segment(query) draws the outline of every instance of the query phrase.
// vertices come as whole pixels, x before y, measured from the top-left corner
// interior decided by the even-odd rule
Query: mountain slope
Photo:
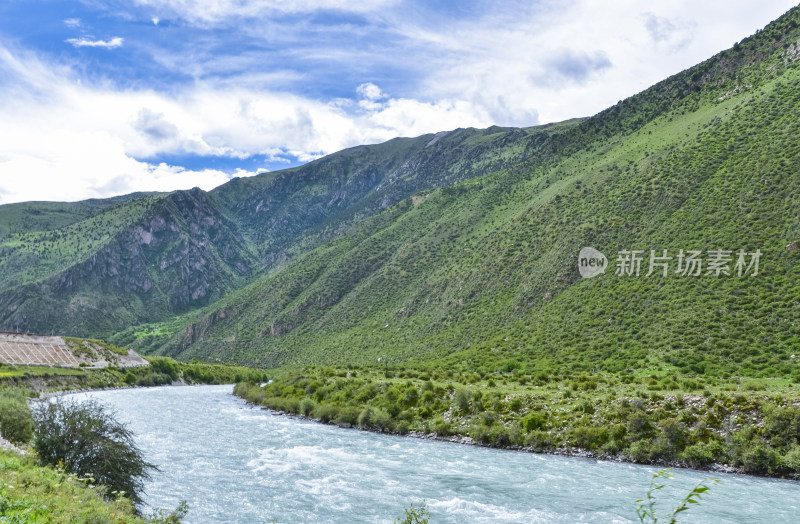
[[[790,357],[800,346],[800,250],[786,249],[800,238],[800,147],[797,140],[800,124],[799,16],[797,7],[760,32],[728,50],[552,137],[527,159],[498,172],[430,192],[423,192],[357,224],[343,235],[197,313],[171,323],[172,338],[149,337],[139,329],[120,334],[118,340],[184,358],[218,358],[258,364],[375,362],[377,358],[438,360],[454,368],[491,370],[520,361],[531,368],[618,369],[663,365],[693,372],[773,375],[796,372]],[[646,277],[648,258],[639,277],[613,274],[617,253],[626,250],[661,253],[664,248],[673,257],[669,275]],[[706,264],[714,250],[731,250],[730,276],[683,276],[675,273],[679,251],[699,250]],[[577,274],[578,251],[590,245],[607,254],[611,268],[603,275],[585,281]],[[762,253],[759,275],[736,276],[735,264],[738,251]]]
[[[212,191],[181,191],[170,194],[141,194],[75,203],[31,203],[0,206],[0,329],[63,333],[78,336],[106,337],[129,326],[158,321],[201,307],[250,282],[258,274],[274,271],[301,254],[343,233],[355,223],[417,192],[477,176],[534,155],[554,137],[578,123],[574,121],[528,129],[489,128],[485,130],[465,129],[349,149],[294,169],[234,180]]]

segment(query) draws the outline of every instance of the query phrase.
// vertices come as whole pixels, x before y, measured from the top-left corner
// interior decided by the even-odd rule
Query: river
[[[395,522],[409,503],[425,500],[433,523],[638,522],[634,500],[643,498],[652,476],[659,468],[508,451],[371,433],[282,416],[249,405],[232,395],[232,385],[113,390],[69,395],[79,399],[92,398],[114,408],[119,419],[128,423],[147,459],[161,468],[147,484],[146,502],[151,507],[174,508],[182,499],[189,502],[188,523]],[[800,482],[716,474],[723,482],[714,485],[700,506],[692,507],[680,522],[751,523],[797,522],[800,506]],[[675,477],[657,494],[663,514],[709,473],[689,470],[674,470]]]

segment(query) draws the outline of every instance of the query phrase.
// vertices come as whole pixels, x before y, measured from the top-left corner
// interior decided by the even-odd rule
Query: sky
[[[591,115],[733,45],[790,9],[796,2],[778,0],[664,1],[617,0],[461,1],[222,0],[3,0],[0,4],[0,204],[33,200],[72,201],[144,191],[167,191],[197,187],[209,190],[233,178],[292,167],[348,147],[464,127],[531,126]]]

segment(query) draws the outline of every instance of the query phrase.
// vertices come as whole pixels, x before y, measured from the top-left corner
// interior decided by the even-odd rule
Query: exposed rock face
[[[122,329],[133,323],[156,320],[170,314],[201,306],[220,297],[243,282],[255,264],[255,259],[235,227],[214,204],[208,194],[198,189],[169,194],[154,204],[138,222],[125,229],[103,247],[85,260],[48,279],[0,292],[0,325],[12,329],[60,331],[83,336],[100,335]]]

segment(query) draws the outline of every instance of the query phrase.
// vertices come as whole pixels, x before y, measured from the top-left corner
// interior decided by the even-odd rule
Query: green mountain
[[[163,325],[128,329],[114,340],[181,358],[216,358],[268,366],[292,363],[346,363],[417,359],[436,360],[452,368],[493,370],[513,367],[612,370],[660,365],[689,372],[773,375],[796,372],[792,356],[800,347],[800,252],[791,246],[800,239],[800,157],[800,65],[800,10],[795,8],[760,32],[712,58],[594,116],[559,129],[526,158],[491,173],[437,189],[420,191],[379,213],[350,223],[344,233],[206,308]],[[578,253],[590,245],[608,256],[609,270],[593,279],[580,278]],[[619,252],[642,251],[641,275],[615,275]],[[678,274],[680,252],[698,251],[702,266],[700,276]],[[672,256],[667,276],[661,276],[661,265],[648,277],[651,250],[658,255]],[[715,277],[714,259],[718,250],[729,260]],[[758,275],[750,264],[757,249],[760,253]]]
[[[617,370],[658,365],[690,372],[769,375],[797,372],[792,356],[800,347],[800,250],[794,249],[800,237],[800,142],[800,9],[796,8],[732,48],[590,118],[528,129],[463,130],[348,149],[298,168],[233,181],[210,192],[196,190],[128,198],[91,211],[86,203],[56,207],[64,215],[54,227],[36,222],[7,231],[0,242],[0,327],[111,338],[117,344],[185,359],[196,357],[268,366],[296,363],[359,363],[421,359],[467,370],[532,369]],[[579,276],[579,251],[588,245],[607,255],[607,271],[589,280]],[[640,275],[616,274],[618,256],[640,250]],[[679,273],[693,250],[702,265],[698,277]],[[0,206],[0,224],[11,224],[18,208]],[[749,266],[758,251],[759,267]]]
[[[262,275],[273,272],[300,255],[344,233],[349,227],[417,192],[483,175],[534,155],[555,136],[575,122],[523,130],[500,128],[459,130],[349,149],[294,169],[232,181],[208,193],[198,189],[167,194],[135,194],[117,198],[70,203],[37,202],[0,206],[0,329],[104,337],[141,323],[157,322],[210,304]]]

